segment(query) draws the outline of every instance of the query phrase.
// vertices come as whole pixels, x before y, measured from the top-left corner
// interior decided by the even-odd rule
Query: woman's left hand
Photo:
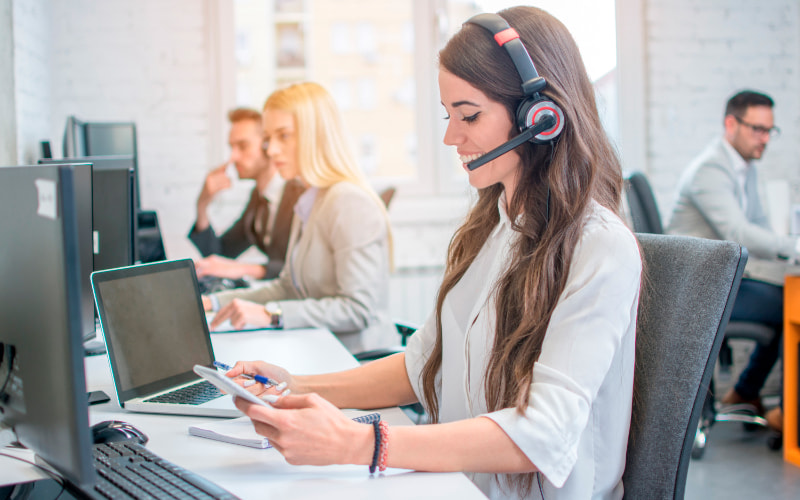
[[[265,309],[263,305],[240,299],[234,299],[218,311],[209,326],[212,331],[226,320],[230,320],[231,326],[235,329],[242,329],[247,325],[253,327],[265,327],[271,325],[271,319],[270,315]]]
[[[251,419],[257,433],[268,438],[273,447],[283,455],[288,463],[298,465],[358,464],[367,465],[371,464],[375,439],[372,425],[358,423],[348,418],[337,408],[316,393],[300,395],[290,394],[282,397],[270,407],[250,403],[240,397],[235,399],[235,405]]]

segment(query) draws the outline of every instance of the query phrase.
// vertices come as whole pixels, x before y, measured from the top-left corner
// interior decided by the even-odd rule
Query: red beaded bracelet
[[[381,472],[386,470],[387,466],[386,464],[387,460],[389,443],[389,433],[388,424],[384,421],[380,421],[381,446],[379,464],[378,468]]]

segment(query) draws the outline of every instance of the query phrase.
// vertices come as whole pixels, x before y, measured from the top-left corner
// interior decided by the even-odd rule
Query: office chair
[[[663,234],[664,232],[659,210],[652,190],[649,182],[644,174],[640,172],[634,172],[624,179],[624,189],[634,232],[642,233]]]
[[[165,249],[156,211],[152,210],[139,210],[137,214],[137,244],[138,260],[144,263],[151,263],[166,260]]]
[[[630,217],[635,232],[642,233],[663,234],[663,226],[656,201],[648,179],[642,172],[633,172],[624,179],[624,189]],[[766,419],[758,415],[758,409],[748,404],[731,405],[720,407],[716,406],[715,386],[713,378],[697,432],[692,457],[698,459],[703,456],[710,428],[717,422],[736,421],[749,425],[767,427]],[[729,339],[741,339],[750,340],[760,343],[768,343],[777,333],[773,328],[765,324],[739,321],[730,321],[726,329],[719,356],[719,365],[722,370],[729,370],[733,362],[732,351],[728,343]],[[773,449],[781,448],[780,437],[771,436],[766,443]]]
[[[354,354],[354,358],[363,363],[381,358],[404,351],[407,343],[407,339],[417,330],[418,326],[405,323],[394,323],[394,326],[401,338],[401,345],[397,346],[377,349]],[[424,419],[425,415],[424,407],[418,402],[410,405],[401,406],[401,408],[412,411],[415,416],[415,420],[418,425]]]
[[[645,266],[637,323],[633,406],[625,469],[623,476],[624,497],[654,499],[683,498],[692,446],[727,323],[741,279],[747,257],[746,249],[732,242],[671,235],[637,234]]]

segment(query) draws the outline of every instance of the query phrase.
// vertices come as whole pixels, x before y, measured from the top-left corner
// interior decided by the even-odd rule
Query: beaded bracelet
[[[371,464],[369,467],[369,470],[371,474],[375,472],[378,465],[379,457],[379,453],[381,446],[381,432],[379,424],[379,421],[374,421],[372,422],[375,438],[375,442],[373,456]]]
[[[385,471],[387,467],[386,465],[388,453],[389,442],[389,438],[388,431],[389,433],[388,424],[384,421],[380,421],[379,423],[381,438],[381,447],[379,463],[379,471]]]

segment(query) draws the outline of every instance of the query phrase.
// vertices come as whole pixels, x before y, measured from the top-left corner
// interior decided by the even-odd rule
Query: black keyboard
[[[97,480],[92,490],[84,492],[95,498],[176,499],[234,499],[239,498],[218,485],[164,459],[134,441],[94,444],[94,466],[97,472]]]
[[[212,276],[205,276],[198,279],[199,292],[203,295],[238,288],[246,288],[250,286],[250,282],[249,279],[243,278],[231,279]]]
[[[170,392],[146,399],[145,402],[149,402],[175,404],[184,404],[199,405],[225,395],[215,386],[206,380],[201,380],[194,384]]]

